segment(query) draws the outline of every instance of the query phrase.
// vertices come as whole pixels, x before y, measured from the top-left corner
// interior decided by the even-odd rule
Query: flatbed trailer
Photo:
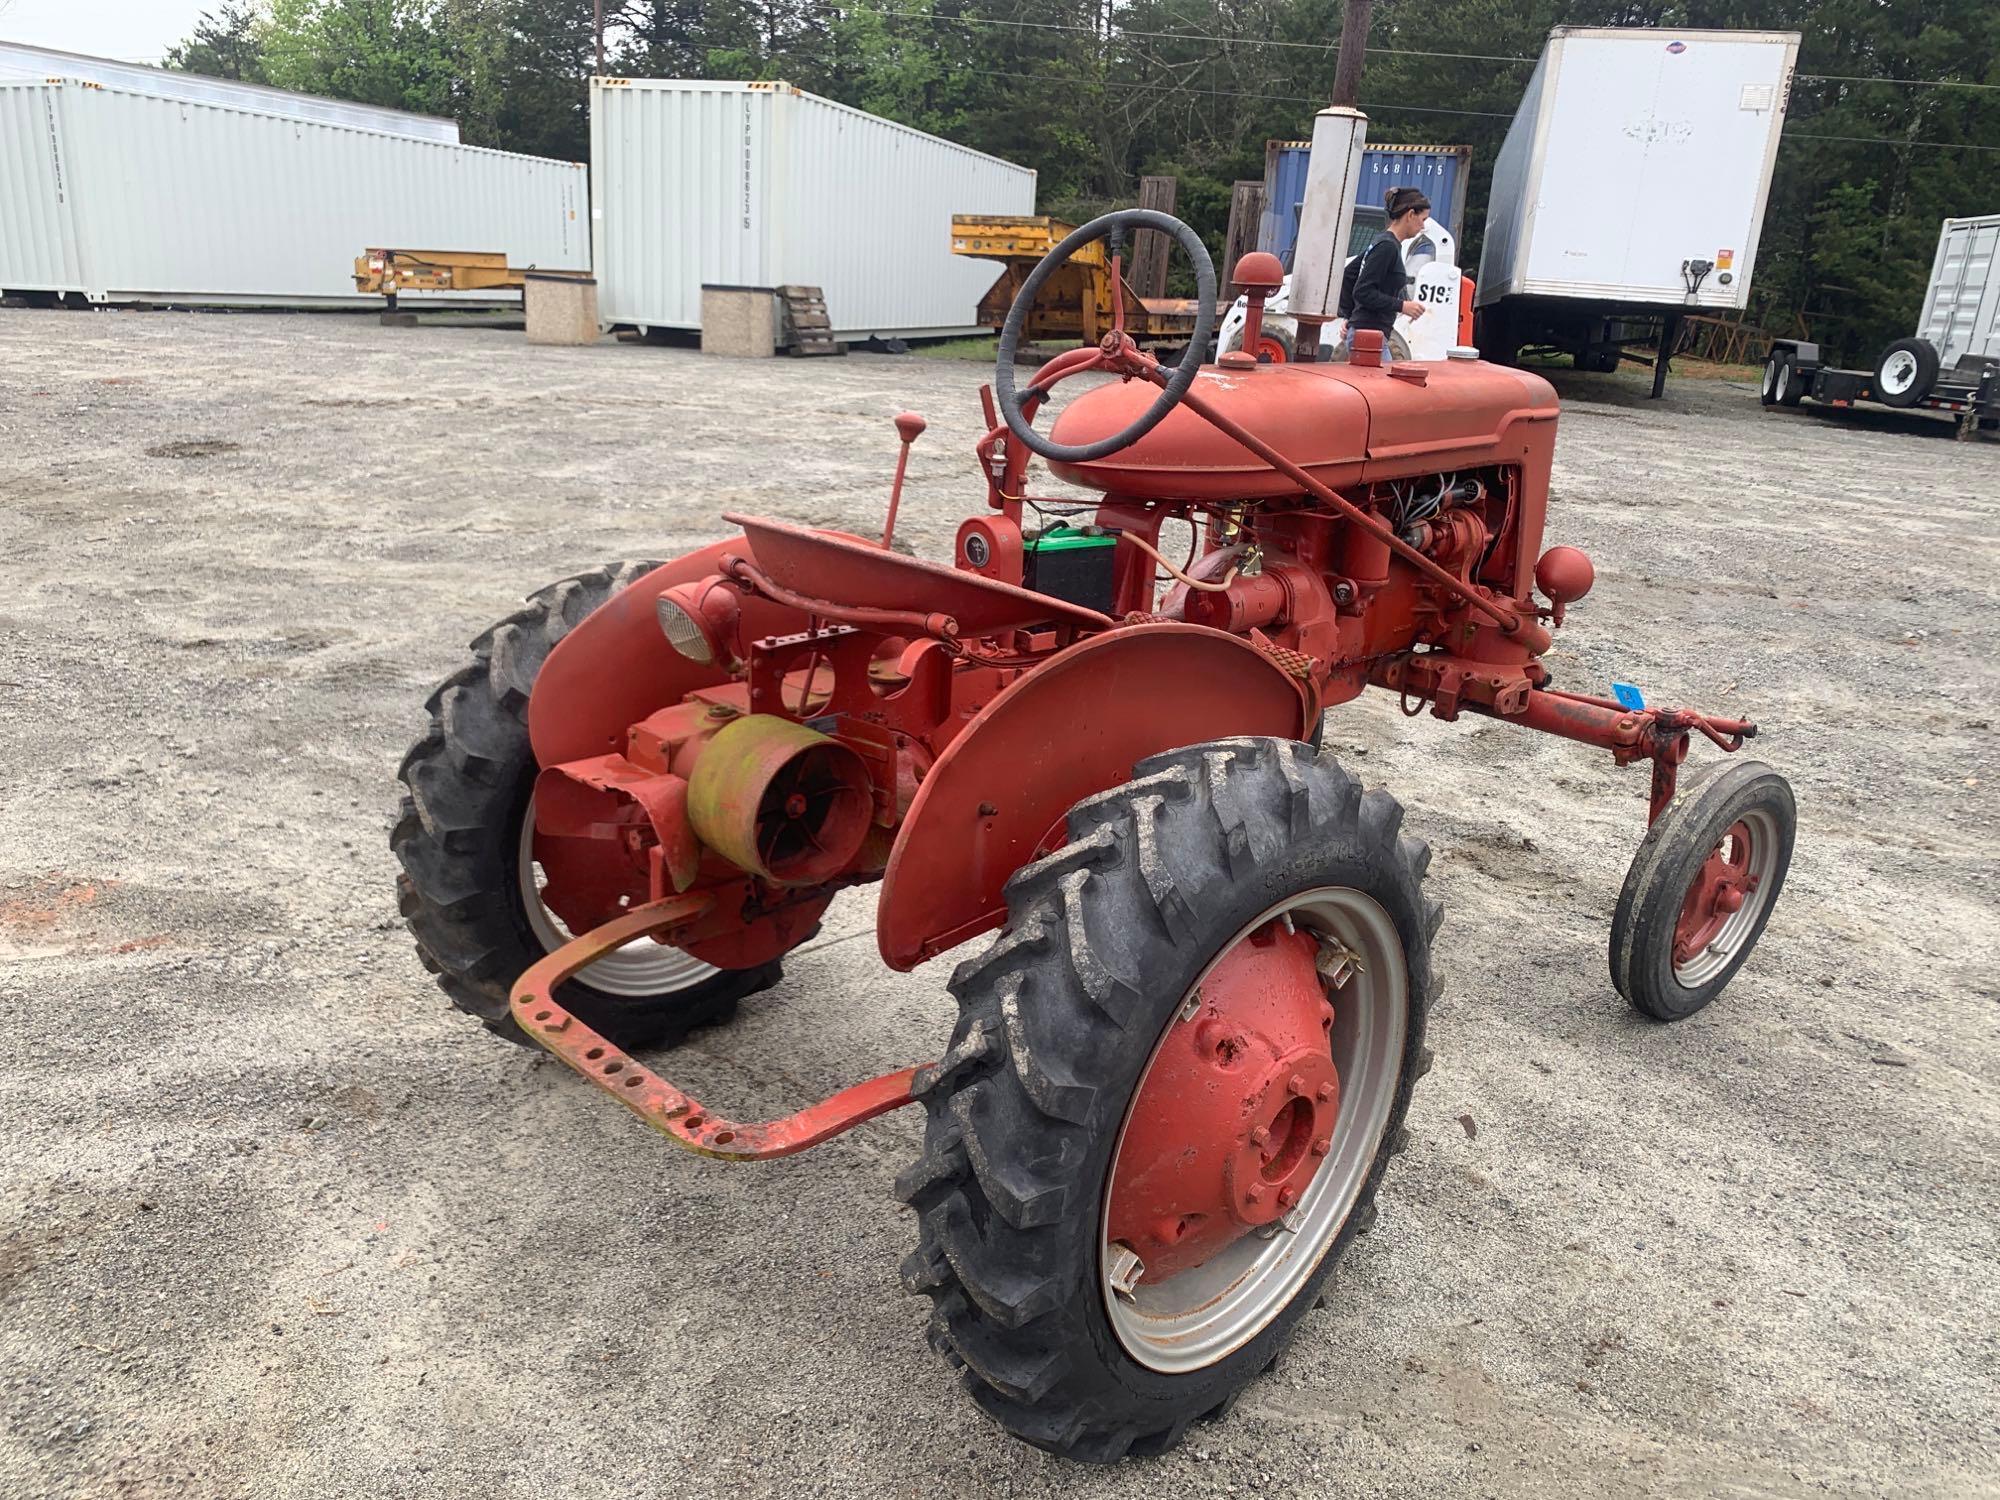
[[[371,248],[355,258],[353,276],[357,293],[384,296],[388,312],[395,313],[402,292],[524,291],[526,278],[531,269],[538,275],[558,275],[588,278],[589,270],[555,272],[510,266],[506,253]]]
[[[1880,363],[1876,370],[1841,369],[1821,364],[1818,344],[1801,340],[1773,340],[1765,367],[1760,398],[1765,406],[1796,406],[1806,399],[1838,409],[1871,403],[1899,410],[1929,409],[1955,415],[1961,439],[1974,437],[1983,425],[2000,425],[2000,364],[1991,361],[1940,372],[1925,394],[1913,400],[1900,399],[1901,392],[1886,391]],[[1903,340],[1885,352],[1883,364],[1898,358]]]
[[[1898,409],[1932,409],[1955,415],[1962,439],[1975,436],[1982,425],[2000,422],[2000,214],[1944,220],[1929,282],[1914,335],[1894,341],[1882,350],[1872,370],[1841,369],[1824,364],[1818,344],[1803,340],[1773,339],[1768,350],[1761,392],[1764,405],[1795,406],[1807,399],[1844,409],[1867,401]]]
[[[1006,216],[961,213],[952,218],[953,254],[998,261],[1003,273],[978,303],[977,320],[998,331],[1027,276],[1076,226],[1048,216]],[[1114,326],[1112,258],[1103,239],[1079,249],[1044,285],[1027,315],[1024,334],[1031,342],[1094,343]],[[1142,298],[1122,274],[1116,279],[1123,298],[1126,330],[1142,345],[1184,344],[1196,326],[1196,299]]]

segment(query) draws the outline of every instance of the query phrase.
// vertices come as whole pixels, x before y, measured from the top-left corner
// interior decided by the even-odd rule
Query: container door
[[[1637,33],[1622,38],[1564,37],[1536,197],[1528,273],[1534,289],[1721,308],[1743,306],[1768,187],[1768,170],[1788,82],[1789,46],[1783,41],[1656,39]],[[1681,266],[1692,260],[1713,264],[1691,300]]]
[[[68,150],[63,124],[64,85],[0,83],[0,140],[9,144],[0,154],[0,288],[14,291],[88,292],[74,224],[74,198],[77,190],[76,165]]]
[[[1916,334],[1938,349],[1942,366],[1948,370],[1964,356],[2000,358],[2000,216],[1946,222]]]

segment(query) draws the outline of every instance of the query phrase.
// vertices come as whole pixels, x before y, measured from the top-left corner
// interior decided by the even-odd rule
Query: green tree
[[[187,41],[169,48],[164,61],[167,68],[232,80],[257,83],[265,82],[261,34],[262,18],[253,3],[230,3],[226,0],[216,10],[202,13]]]

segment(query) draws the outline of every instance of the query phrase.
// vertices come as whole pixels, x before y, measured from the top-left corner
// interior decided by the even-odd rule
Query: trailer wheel
[[[1262,330],[1257,349],[1253,351],[1261,362],[1288,363],[1296,359],[1296,334],[1294,328],[1267,321]],[[1228,336],[1225,347],[1218,351],[1218,355],[1243,349],[1244,328],[1240,327]]]
[[[1774,349],[1769,353],[1764,370],[1760,390],[1760,404],[1768,408],[1778,404],[1788,384],[1791,361],[1789,354],[1781,349]]]
[[[1932,393],[1940,368],[1940,359],[1935,347],[1922,338],[1904,338],[1890,344],[1878,360],[1873,381],[1876,398],[1890,407],[1911,408],[1919,405]]]
[[[1811,382],[1809,378],[1800,368],[1796,356],[1790,351],[1786,351],[1786,359],[1778,394],[1779,404],[1788,408],[1797,408],[1806,395]]]
[[[981,1408],[1022,1440],[1073,1459],[1104,1462],[1172,1447],[1194,1420],[1216,1415],[1278,1356],[1351,1240],[1371,1226],[1381,1174],[1401,1145],[1411,1088],[1430,1063],[1422,1039],[1435,988],[1429,948],[1443,911],[1421,893],[1428,848],[1400,831],[1401,807],[1297,742],[1244,738],[1200,745],[1140,762],[1133,781],[1072,808],[1066,847],[1016,873],[1007,886],[1008,923],[983,954],[959,966],[950,984],[961,1008],[950,1051],[917,1081],[927,1109],[925,1155],[898,1179],[898,1195],[919,1212],[919,1247],[903,1266],[905,1286],[932,1299],[931,1336]]]
[[[1792,854],[1796,825],[1795,802],[1788,782],[1764,762],[1731,760],[1684,779],[1671,805],[1651,826],[1631,864],[1611,922],[1610,964],[1613,983],[1635,1009],[1658,1021],[1674,1021],[1694,1014],[1719,994],[1755,947],[1780,894]]]
[[[472,643],[473,662],[445,679],[428,699],[430,726],[404,758],[399,772],[405,791],[389,843],[401,864],[397,899],[423,960],[453,1004],[508,1040],[533,1045],[510,1018],[509,991],[520,974],[568,936],[541,901],[532,846],[532,792],[538,768],[528,738],[526,711],[532,684],[551,648],[582,619],[657,564],[629,561],[549,585]],[[566,1008],[611,1040],[625,1047],[675,1045],[695,1028],[729,1019],[741,999],[778,981],[778,963],[742,971],[719,971],[674,949],[643,940],[606,956],[558,991]]]

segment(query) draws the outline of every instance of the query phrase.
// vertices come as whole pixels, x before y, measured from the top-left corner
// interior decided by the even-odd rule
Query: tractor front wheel
[[[920,1246],[903,1267],[906,1286],[932,1299],[931,1342],[959,1369],[975,1402],[1021,1439],[1073,1459],[1108,1462],[1173,1446],[1194,1420],[1217,1415],[1273,1360],[1321,1294],[1339,1254],[1374,1221],[1374,1198],[1389,1157],[1401,1149],[1411,1088],[1430,1063],[1422,1041],[1434,990],[1429,947],[1443,912],[1421,894],[1428,848],[1400,831],[1401,807],[1296,742],[1237,738],[1142,761],[1133,780],[1070,811],[1066,847],[1018,872],[1007,885],[1008,923],[984,954],[961,965],[951,983],[961,1011],[950,1051],[917,1082],[928,1112],[925,1155],[898,1180],[899,1195],[919,1212]]]
[[[1767,764],[1732,759],[1684,777],[1671,804],[1653,823],[1631,864],[1612,919],[1610,972],[1615,986],[1639,1012],[1663,1023],[1686,1018],[1707,1005],[1729,982],[1762,936],[1788,871],[1796,831],[1796,809],[1789,783]]]
[[[552,648],[586,616],[657,564],[626,561],[552,584],[472,643],[473,661],[441,683],[428,700],[430,723],[399,768],[405,792],[390,844],[401,865],[397,899],[423,960],[453,1004],[511,1041],[529,1043],[509,1014],[509,989],[524,970],[572,936],[541,901],[539,868],[534,859],[532,797],[537,771],[525,714],[535,678]],[[557,993],[567,1008],[604,1036],[625,1047],[673,1045],[697,1028],[729,1019],[741,998],[775,984],[781,971],[775,962],[745,971],[722,971],[644,938],[600,959]]]

